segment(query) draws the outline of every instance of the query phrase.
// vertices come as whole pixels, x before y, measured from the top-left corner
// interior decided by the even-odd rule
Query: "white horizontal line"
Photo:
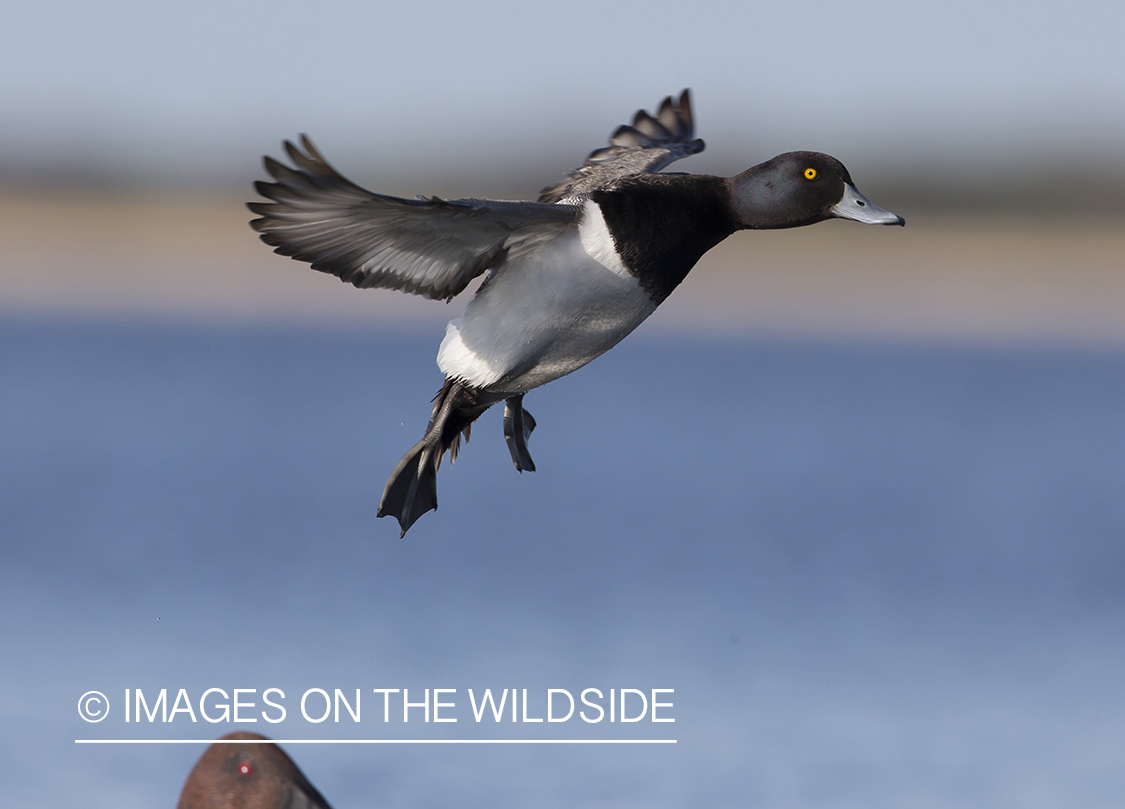
[[[178,739],[174,740],[158,739],[75,739],[76,744],[503,744],[677,744],[677,739]]]

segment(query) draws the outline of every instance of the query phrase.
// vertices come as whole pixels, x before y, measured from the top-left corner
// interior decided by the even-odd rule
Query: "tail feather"
[[[401,537],[425,512],[437,509],[436,475],[444,454],[449,450],[452,462],[456,460],[461,434],[465,434],[467,443],[470,425],[491,405],[479,403],[477,392],[449,379],[434,398],[434,408],[426,433],[422,439],[403,456],[388,479],[377,513],[378,517],[394,515],[401,526]]]

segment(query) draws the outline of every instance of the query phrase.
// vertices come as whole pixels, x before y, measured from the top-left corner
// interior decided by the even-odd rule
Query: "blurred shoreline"
[[[786,231],[738,233],[707,255],[643,331],[651,334],[770,335],[925,342],[1082,344],[1125,348],[1125,232],[1117,215],[1064,208],[1046,213],[991,206],[920,206],[877,187],[868,196],[908,218],[906,229],[871,228],[838,221]],[[463,298],[449,305],[382,291],[360,291],[271,252],[247,226],[249,193],[28,185],[0,187],[0,314],[36,318],[110,318],[327,325],[395,330],[436,329],[461,311]]]

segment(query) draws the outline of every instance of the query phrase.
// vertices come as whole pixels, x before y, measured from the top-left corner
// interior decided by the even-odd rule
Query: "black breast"
[[[600,208],[623,262],[656,304],[661,303],[684,278],[703,254],[738,229],[730,209],[728,189],[723,178],[696,175],[654,174],[629,179],[611,188],[593,192],[590,197]]]

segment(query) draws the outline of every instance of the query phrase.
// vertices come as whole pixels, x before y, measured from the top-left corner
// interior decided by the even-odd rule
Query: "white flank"
[[[486,387],[501,378],[503,372],[495,369],[482,357],[465,345],[461,337],[460,328],[462,320],[458,318],[447,324],[446,333],[440,346],[437,358],[438,367],[448,377],[452,377],[478,387]]]
[[[587,201],[578,230],[562,235],[533,251],[512,258],[497,271],[469,303],[461,317],[450,322],[438,353],[438,366],[447,376],[495,393],[513,394],[530,390],[576,370],[618,343],[655,309],[655,305],[620,259],[598,205]]]
[[[588,255],[600,264],[618,275],[627,278],[633,277],[623,263],[618,252],[599,205],[589,199],[584,205],[583,214],[579,227],[579,234],[583,248]]]

